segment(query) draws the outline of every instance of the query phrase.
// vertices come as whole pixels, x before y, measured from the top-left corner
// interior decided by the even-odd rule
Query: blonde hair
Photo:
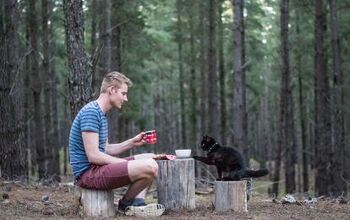
[[[132,85],[132,83],[130,79],[120,72],[114,71],[105,75],[101,85],[100,93],[102,93],[106,92],[107,88],[111,86],[113,86],[117,88],[118,89],[124,83],[129,87],[133,86]]]

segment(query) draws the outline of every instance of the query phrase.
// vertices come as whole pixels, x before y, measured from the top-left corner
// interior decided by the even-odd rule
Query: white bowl
[[[178,149],[180,150],[175,150],[176,156],[178,158],[186,158],[190,157],[191,153],[191,149]]]

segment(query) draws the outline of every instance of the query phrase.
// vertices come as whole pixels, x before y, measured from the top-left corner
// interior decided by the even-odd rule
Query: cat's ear
[[[205,135],[205,137],[206,141],[210,141],[211,137],[209,135]]]

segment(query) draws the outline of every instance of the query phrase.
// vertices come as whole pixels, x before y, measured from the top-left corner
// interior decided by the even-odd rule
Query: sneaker
[[[149,217],[155,217],[160,216],[164,213],[165,209],[164,205],[160,204],[149,204],[145,206],[133,206],[133,205],[126,207],[124,214],[128,216],[132,216]]]
[[[132,206],[145,206],[148,204],[146,204],[144,199],[142,198],[135,198],[133,201]]]

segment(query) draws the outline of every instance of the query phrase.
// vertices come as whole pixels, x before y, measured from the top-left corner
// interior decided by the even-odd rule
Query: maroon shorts
[[[122,162],[105,165],[100,166],[98,165],[93,165],[80,176],[77,180],[76,184],[82,188],[107,190],[121,187],[127,185],[131,183],[128,173],[128,164],[129,160],[134,160],[134,156],[130,156],[132,157],[122,158],[128,160]]]

